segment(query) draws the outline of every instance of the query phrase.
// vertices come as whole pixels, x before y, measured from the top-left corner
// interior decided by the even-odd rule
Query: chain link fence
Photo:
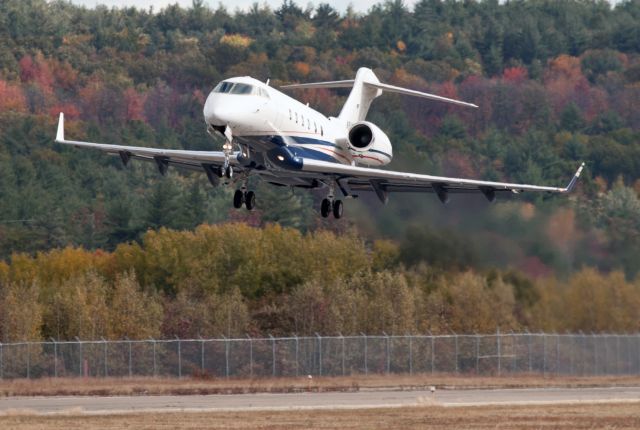
[[[359,374],[420,373],[439,373],[477,375],[531,374],[552,375],[640,375],[640,334],[571,334],[498,333],[487,335],[384,335],[240,338],[95,341],[63,341],[0,343],[0,379],[55,377],[180,377],[199,376],[226,377],[270,377],[307,375],[322,376],[335,376]]]

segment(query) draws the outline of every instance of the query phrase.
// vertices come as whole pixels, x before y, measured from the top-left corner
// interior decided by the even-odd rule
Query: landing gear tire
[[[255,192],[251,191],[245,192],[244,199],[246,207],[247,210],[252,211],[255,207]]]
[[[227,177],[225,178],[231,179],[233,176],[233,170],[232,166],[227,166],[227,167],[225,170],[224,175]]]
[[[333,214],[335,219],[339,219],[342,217],[343,213],[343,204],[341,200],[335,200],[333,203]]]
[[[330,212],[331,212],[332,205],[330,200],[326,198],[322,200],[320,210],[321,215],[324,219],[328,217]]]
[[[219,177],[221,178],[225,176],[225,168],[224,166],[220,166],[217,170],[217,172],[216,172],[218,176]]]
[[[244,202],[245,198],[245,197],[244,193],[240,190],[236,190],[234,194],[233,200],[233,204],[234,208],[239,209],[241,208]]]

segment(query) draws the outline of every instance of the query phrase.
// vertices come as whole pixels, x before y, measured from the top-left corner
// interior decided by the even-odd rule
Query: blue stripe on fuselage
[[[326,153],[310,148],[306,148],[298,145],[319,145],[334,148],[341,149],[339,146],[331,142],[324,140],[307,137],[295,136],[287,136],[285,137],[297,145],[291,145],[288,146],[294,156],[343,164],[336,158]],[[260,144],[269,143],[279,146],[287,146],[282,136],[278,135],[257,135],[253,136],[237,136],[243,140],[254,140]]]

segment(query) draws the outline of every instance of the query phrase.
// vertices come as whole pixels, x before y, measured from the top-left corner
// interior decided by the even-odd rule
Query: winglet
[[[584,161],[578,169],[568,185],[565,189],[565,192],[572,192],[574,189],[585,165]]]
[[[58,125],[56,137],[56,142],[61,142],[65,140],[64,137],[64,114],[61,112],[59,116],[59,120]]]

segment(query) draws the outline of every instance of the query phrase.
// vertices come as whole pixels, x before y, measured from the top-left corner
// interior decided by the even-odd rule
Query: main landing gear
[[[343,204],[341,200],[335,200],[328,198],[322,199],[320,210],[321,216],[326,219],[330,213],[333,213],[334,218],[339,219],[343,216]]]
[[[255,208],[256,200],[255,192],[251,191],[244,191],[243,189],[239,189],[235,191],[233,199],[233,205],[235,209],[240,209],[244,204],[247,210],[251,211]]]

